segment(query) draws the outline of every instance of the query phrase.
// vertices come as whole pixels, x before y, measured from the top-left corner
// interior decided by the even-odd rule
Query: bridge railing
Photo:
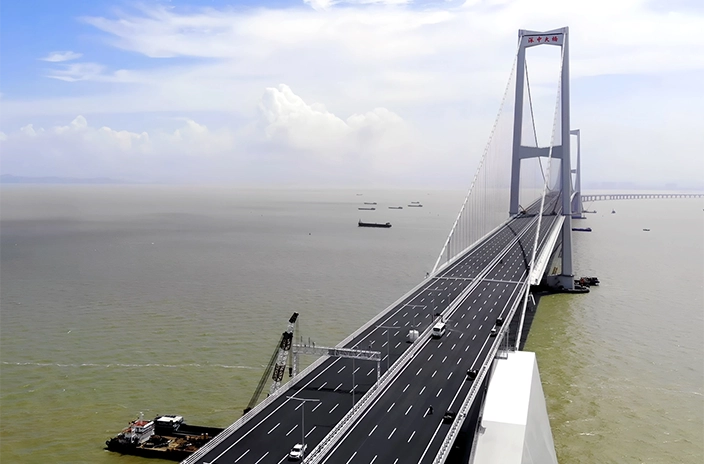
[[[377,392],[383,391],[396,377],[406,365],[425,345],[430,338],[432,330],[429,326],[413,344],[412,348],[404,352],[391,366],[372,387],[333,428],[308,456],[304,460],[304,464],[316,464],[321,462],[347,429],[349,425],[355,422],[377,396]],[[466,298],[469,293],[478,285],[479,278],[468,286],[442,314],[446,314],[456,309]]]
[[[286,394],[293,384],[303,378],[311,372],[319,367],[329,357],[321,357],[314,362],[286,383],[263,401],[249,411],[218,435],[183,461],[181,464],[195,464],[204,456],[218,445],[224,441],[235,431],[249,421],[255,418],[259,413],[284,394]]]
[[[534,259],[532,264],[524,275],[525,281],[514,289],[514,294],[518,291],[518,296],[513,303],[505,320],[499,330],[495,340],[471,387],[440,448],[432,464],[443,464],[447,458],[450,450],[476,397],[480,387],[491,366],[504,340],[508,335],[511,323],[518,307],[525,302],[528,296],[531,283],[530,279],[532,268],[535,264]],[[531,247],[541,249],[547,244],[552,244],[549,238],[552,234],[546,234],[541,237],[537,237]],[[540,220],[538,222],[536,234],[540,233]],[[531,250],[531,255],[535,254],[539,250]],[[557,220],[558,229],[562,221]],[[520,326],[519,328],[519,341],[520,339]],[[557,229],[553,225],[553,230]]]
[[[429,326],[419,337],[412,348],[404,353],[381,378],[360,400],[333,428],[311,453],[304,460],[304,464],[317,464],[321,462],[346,431],[348,427],[358,419],[370,403],[378,397],[377,393],[382,392],[397,376],[425,345],[431,335],[432,330]],[[442,313],[443,318],[450,317],[467,298],[496,264],[502,260],[511,248],[531,227],[527,227],[507,245],[502,252],[497,254],[494,258],[478,276],[458,296]],[[537,217],[532,222],[537,222]]]

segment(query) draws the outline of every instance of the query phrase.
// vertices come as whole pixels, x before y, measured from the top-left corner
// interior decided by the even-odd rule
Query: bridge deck
[[[434,356],[438,372],[426,379],[428,386],[422,393],[437,394],[436,410],[438,415],[453,398],[445,398],[450,390],[456,399],[461,397],[458,387],[471,357],[473,364],[481,361],[480,355],[487,352],[489,331],[497,317],[504,312],[510,299],[516,297],[516,290],[525,276],[533,240],[532,235],[537,217],[530,216],[538,210],[537,205],[524,216],[515,218],[456,261],[423,283],[398,303],[388,308],[378,318],[355,333],[343,346],[382,351],[382,373],[412,345],[406,342],[406,334],[413,324],[422,332],[430,327],[435,313],[443,313],[477,280],[469,297],[450,319],[450,337],[428,346],[445,343],[450,353],[444,362],[437,354],[426,361],[420,360],[415,362],[431,363]],[[286,460],[291,446],[302,441],[300,408],[305,407],[305,440],[309,453],[352,408],[353,369],[356,401],[376,382],[376,366],[374,362],[335,358],[323,358],[312,368],[293,379],[262,407],[256,408],[183,463],[233,463],[279,464]],[[445,394],[429,387],[440,375],[454,377],[452,386],[443,387]],[[419,391],[415,391],[414,421],[425,400],[417,402]],[[320,400],[304,406],[288,396]],[[353,449],[354,440],[344,440],[349,444],[338,448],[341,452]],[[546,219],[560,216],[544,216],[543,229],[548,230],[552,221]],[[417,374],[410,369],[405,369],[398,379]],[[522,231],[526,233],[524,241],[514,240]],[[399,430],[391,434],[392,427],[385,436],[402,435]],[[546,207],[547,212],[554,208],[554,198]],[[487,280],[475,279],[488,271]],[[382,329],[380,325],[398,327],[398,329]],[[502,251],[506,252],[506,258],[496,258]],[[488,309],[482,319],[481,307]],[[410,423],[401,415],[401,423]],[[401,391],[403,398],[413,398]],[[328,462],[347,462],[335,459]],[[363,439],[355,446],[363,446]]]
[[[511,247],[502,259],[503,264],[496,263],[491,266],[488,274],[468,295],[464,302],[449,316],[448,323],[450,330],[442,339],[428,339],[412,360],[399,375],[366,411],[322,462],[329,463],[369,463],[373,462],[394,463],[402,462],[429,463],[433,462],[451,426],[441,421],[445,410],[458,411],[469,392],[471,382],[466,381],[466,370],[477,369],[485,363],[494,343],[501,343],[489,334],[499,316],[505,318],[510,308],[523,294],[521,290],[527,275],[536,227],[527,227],[525,237]],[[547,232],[560,216],[545,217],[541,228]],[[429,414],[431,405],[435,411]]]

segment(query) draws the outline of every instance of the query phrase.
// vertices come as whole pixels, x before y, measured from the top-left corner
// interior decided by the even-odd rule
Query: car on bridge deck
[[[307,445],[300,444],[296,444],[291,450],[289,454],[288,459],[290,461],[299,461],[304,457],[304,453],[307,448]]]
[[[446,324],[443,322],[437,322],[433,327],[431,336],[434,338],[438,339],[442,337],[445,334],[446,330]]]
[[[449,410],[447,410],[443,417],[442,422],[445,424],[449,424],[453,422],[455,418],[456,414],[456,412]]]

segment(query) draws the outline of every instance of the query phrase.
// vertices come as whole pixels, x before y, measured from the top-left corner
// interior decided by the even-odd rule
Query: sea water
[[[299,335],[320,345],[334,345],[414,286],[431,270],[461,203],[464,192],[339,190],[248,190],[209,187],[129,186],[2,186],[0,208],[0,461],[24,463],[138,463],[146,460],[103,451],[104,443],[141,412],[148,418],[167,413],[184,415],[188,423],[225,427],[242,415],[293,311],[300,313]],[[702,200],[642,200],[594,203],[599,212],[578,223],[594,232],[574,234],[575,273],[598,276],[603,284],[587,295],[560,295],[542,299],[526,348],[536,351],[560,462],[702,462],[704,430],[704,295],[704,216]],[[357,220],[393,223],[392,229],[358,228]],[[377,202],[376,211],[359,211],[364,202]],[[420,201],[424,208],[407,208],[412,201]]]

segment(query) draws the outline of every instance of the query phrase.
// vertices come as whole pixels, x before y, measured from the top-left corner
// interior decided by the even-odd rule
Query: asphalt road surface
[[[446,322],[449,329],[441,339],[430,339],[394,381],[385,393],[376,399],[327,458],[328,463],[356,463],[431,462],[450,426],[440,423],[445,410],[459,407],[470,385],[465,379],[466,369],[479,368],[495,339],[488,335],[497,318],[503,315],[517,296],[520,281],[525,279],[533,245],[539,205],[533,205],[526,213],[514,219],[449,267],[426,281],[398,304],[390,308],[371,326],[359,331],[345,347],[380,351],[382,375],[412,344],[407,342],[408,331],[415,326],[421,333],[434,323],[435,313],[444,313],[453,302],[478,279],[478,282]],[[293,445],[305,441],[309,453],[352,408],[353,400],[358,401],[377,380],[375,362],[338,358],[327,358],[315,369],[297,381],[271,403],[233,431],[223,433],[206,446],[207,454],[186,462],[203,463],[279,464],[286,461]],[[559,216],[543,216],[541,238]],[[553,195],[546,203],[545,211],[552,211],[558,199]],[[319,400],[304,404],[289,397]],[[427,414],[432,404],[435,413]]]

